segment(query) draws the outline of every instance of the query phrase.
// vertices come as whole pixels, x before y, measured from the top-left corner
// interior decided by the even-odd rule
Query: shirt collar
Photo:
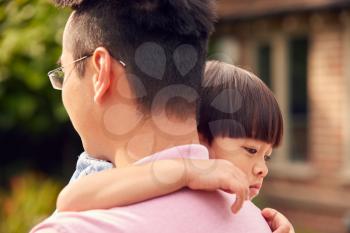
[[[164,150],[143,158],[139,160],[134,163],[135,165],[142,164],[158,160],[171,159],[181,158],[194,159],[209,159],[209,154],[207,148],[201,145],[197,144],[190,144],[184,145],[174,147]],[[87,153],[83,152],[79,157],[77,162],[76,169],[72,177],[70,182],[71,182],[83,176],[109,169],[113,167],[113,163],[103,160],[97,159],[91,156]]]
[[[206,147],[202,145],[198,144],[188,144],[184,145],[172,147],[143,158],[134,162],[135,165],[150,162],[161,159],[174,159],[178,158],[199,159],[209,159],[209,153]],[[83,152],[79,157],[77,164],[77,169],[79,166],[84,167],[91,164],[91,163],[95,163],[101,165],[102,167],[111,163],[107,161],[103,160],[97,159],[85,152]]]
[[[156,153],[149,156],[143,158],[135,162],[134,164],[142,164],[162,159],[174,159],[178,158],[197,159],[209,159],[209,154],[207,148],[199,144],[189,144],[187,145],[183,145],[170,148]]]

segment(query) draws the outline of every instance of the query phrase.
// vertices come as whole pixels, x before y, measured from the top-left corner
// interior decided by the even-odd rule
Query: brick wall
[[[322,215],[318,213],[312,212],[307,212],[301,209],[297,209],[287,208],[280,207],[279,210],[285,214],[291,221],[295,223],[295,228],[297,229],[297,233],[302,232],[329,233],[329,232],[334,233],[347,233],[346,229],[343,222],[342,216],[338,215]]]
[[[303,32],[309,39],[308,63],[309,135],[309,146],[307,167],[312,168],[312,175],[295,177],[293,173],[303,173],[304,170],[293,170],[291,163],[284,164],[282,170],[290,170],[287,176],[272,176],[266,181],[262,195],[266,198],[268,205],[284,212],[294,225],[309,230],[314,233],[346,233],[344,222],[344,216],[350,212],[350,185],[346,186],[340,181],[339,176],[345,164],[347,154],[345,150],[347,142],[345,128],[347,124],[346,117],[346,106],[349,106],[348,100],[350,86],[346,71],[350,63],[346,58],[350,58],[350,44],[347,53],[346,44],[346,38],[350,38],[350,29],[348,37],[345,37],[345,25],[342,19],[344,14],[349,15],[350,9],[347,13],[343,11],[324,11],[300,14],[296,14],[245,21],[246,20],[225,22],[217,27],[217,34],[225,35],[230,34],[240,41],[240,60],[239,65],[251,70],[256,70],[254,66],[254,53],[252,53],[255,38],[261,37],[270,41],[276,50],[276,42],[286,40],[291,36],[295,35],[295,29],[306,28]],[[295,26],[287,28],[290,18],[294,22]],[[279,35],[280,40],[276,40],[275,35]],[[260,26],[262,21],[265,27]],[[348,19],[350,28],[350,17]],[[294,142],[290,142],[291,147]]]
[[[338,8],[344,6],[349,5],[349,0],[282,0],[284,1],[278,0],[218,0],[218,12],[221,18],[231,18],[254,17],[264,15],[278,14],[282,13],[302,11],[309,10],[315,10],[333,7],[337,7]]]
[[[310,18],[310,32],[309,36],[310,42],[308,77],[310,110],[310,149],[309,154],[314,164],[314,166],[320,173],[323,182],[331,185],[334,184],[333,179],[323,179],[333,177],[341,167],[344,144],[344,134],[343,130],[344,114],[344,101],[346,101],[346,90],[344,70],[343,37],[343,29],[341,24],[339,15],[320,15],[315,15]]]

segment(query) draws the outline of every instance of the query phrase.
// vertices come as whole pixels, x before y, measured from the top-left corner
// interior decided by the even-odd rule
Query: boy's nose
[[[253,168],[254,175],[258,176],[263,178],[267,176],[268,172],[268,167],[266,165],[265,161],[257,163],[256,163],[254,167]]]

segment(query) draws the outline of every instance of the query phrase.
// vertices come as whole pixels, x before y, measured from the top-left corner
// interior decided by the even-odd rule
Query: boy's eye
[[[248,153],[252,154],[256,154],[257,152],[257,150],[253,148],[245,147],[244,148]]]
[[[265,161],[270,161],[271,160],[271,156],[267,155],[265,155],[264,158]]]

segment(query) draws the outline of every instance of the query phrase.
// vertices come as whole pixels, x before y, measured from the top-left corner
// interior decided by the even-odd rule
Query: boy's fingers
[[[250,193],[249,188],[246,188],[245,191],[246,192],[246,196],[245,200],[250,200]]]
[[[234,190],[232,191],[236,193],[236,199],[231,209],[233,213],[237,213],[241,208],[242,207],[245,200],[246,200],[245,191],[244,189],[240,188],[241,189]]]
[[[240,183],[244,185],[242,185],[242,189],[244,190],[244,198],[245,196],[244,200],[248,200],[250,199],[249,190],[249,184],[247,179],[246,176],[242,176],[241,179],[240,179],[242,183]]]
[[[236,199],[234,203],[231,208],[231,211],[235,214],[240,210],[243,204],[243,200],[236,195]]]
[[[263,216],[269,224],[271,229],[273,230],[273,233],[294,233],[294,231],[293,227],[289,221],[284,215],[273,209],[269,208],[266,208],[262,210],[262,214]]]
[[[277,213],[277,211],[273,209],[269,208],[265,208],[262,210],[262,214],[264,218],[268,220],[272,220],[276,217]]]

